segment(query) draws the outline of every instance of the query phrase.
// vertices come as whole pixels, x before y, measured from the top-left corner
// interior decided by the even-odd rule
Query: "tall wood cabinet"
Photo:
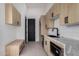
[[[46,19],[46,25],[47,29],[52,28],[53,28],[54,24],[53,25],[52,13],[52,9],[50,9],[47,13],[45,17]]]
[[[45,21],[46,23],[45,15],[43,15],[40,17],[41,29],[41,35],[46,35],[47,33],[46,25]]]
[[[15,25],[20,25],[21,23],[21,16],[17,9],[11,4],[7,3],[5,5],[5,22],[6,24]]]

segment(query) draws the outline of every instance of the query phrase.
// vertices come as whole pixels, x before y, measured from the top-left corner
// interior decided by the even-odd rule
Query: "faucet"
[[[52,32],[55,28],[57,31],[57,36],[58,38],[60,34],[59,33],[59,29],[54,27],[52,30]]]

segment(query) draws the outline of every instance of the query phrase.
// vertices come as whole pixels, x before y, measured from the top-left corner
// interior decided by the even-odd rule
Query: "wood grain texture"
[[[46,22],[45,15],[43,15],[40,17],[41,29],[41,35],[46,35],[47,33]]]
[[[53,55],[50,50],[50,42],[51,42],[62,48],[64,50],[65,49],[65,45],[61,42],[56,40],[58,38],[55,38],[51,37],[53,38],[46,36],[48,35],[44,35],[44,49],[49,56],[52,56]]]
[[[69,24],[73,24],[79,22],[79,3],[72,3],[68,5],[68,14]]]
[[[7,44],[5,48],[6,48],[5,53],[6,51],[6,56],[19,56],[20,53],[22,49],[25,45],[24,40],[16,40],[12,42],[8,44]]]
[[[15,25],[20,25],[21,21],[21,16],[17,9],[11,4],[7,3],[5,5],[5,22],[6,24]]]

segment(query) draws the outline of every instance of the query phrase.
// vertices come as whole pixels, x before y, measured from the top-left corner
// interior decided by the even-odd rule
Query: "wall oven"
[[[64,49],[63,49],[55,44],[51,42],[50,43],[50,49],[51,53],[55,56],[63,56],[64,54]]]

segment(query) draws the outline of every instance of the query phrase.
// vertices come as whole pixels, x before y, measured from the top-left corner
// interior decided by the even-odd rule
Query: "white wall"
[[[16,27],[14,26],[9,25],[5,24],[5,5],[4,4],[0,4],[0,55],[5,55],[5,45],[10,42],[16,39]]]
[[[24,3],[16,3],[14,4],[13,4],[20,13],[21,15],[21,26],[18,26],[17,29],[16,35],[16,39],[25,39],[25,17],[27,13],[27,11],[26,4]]]

